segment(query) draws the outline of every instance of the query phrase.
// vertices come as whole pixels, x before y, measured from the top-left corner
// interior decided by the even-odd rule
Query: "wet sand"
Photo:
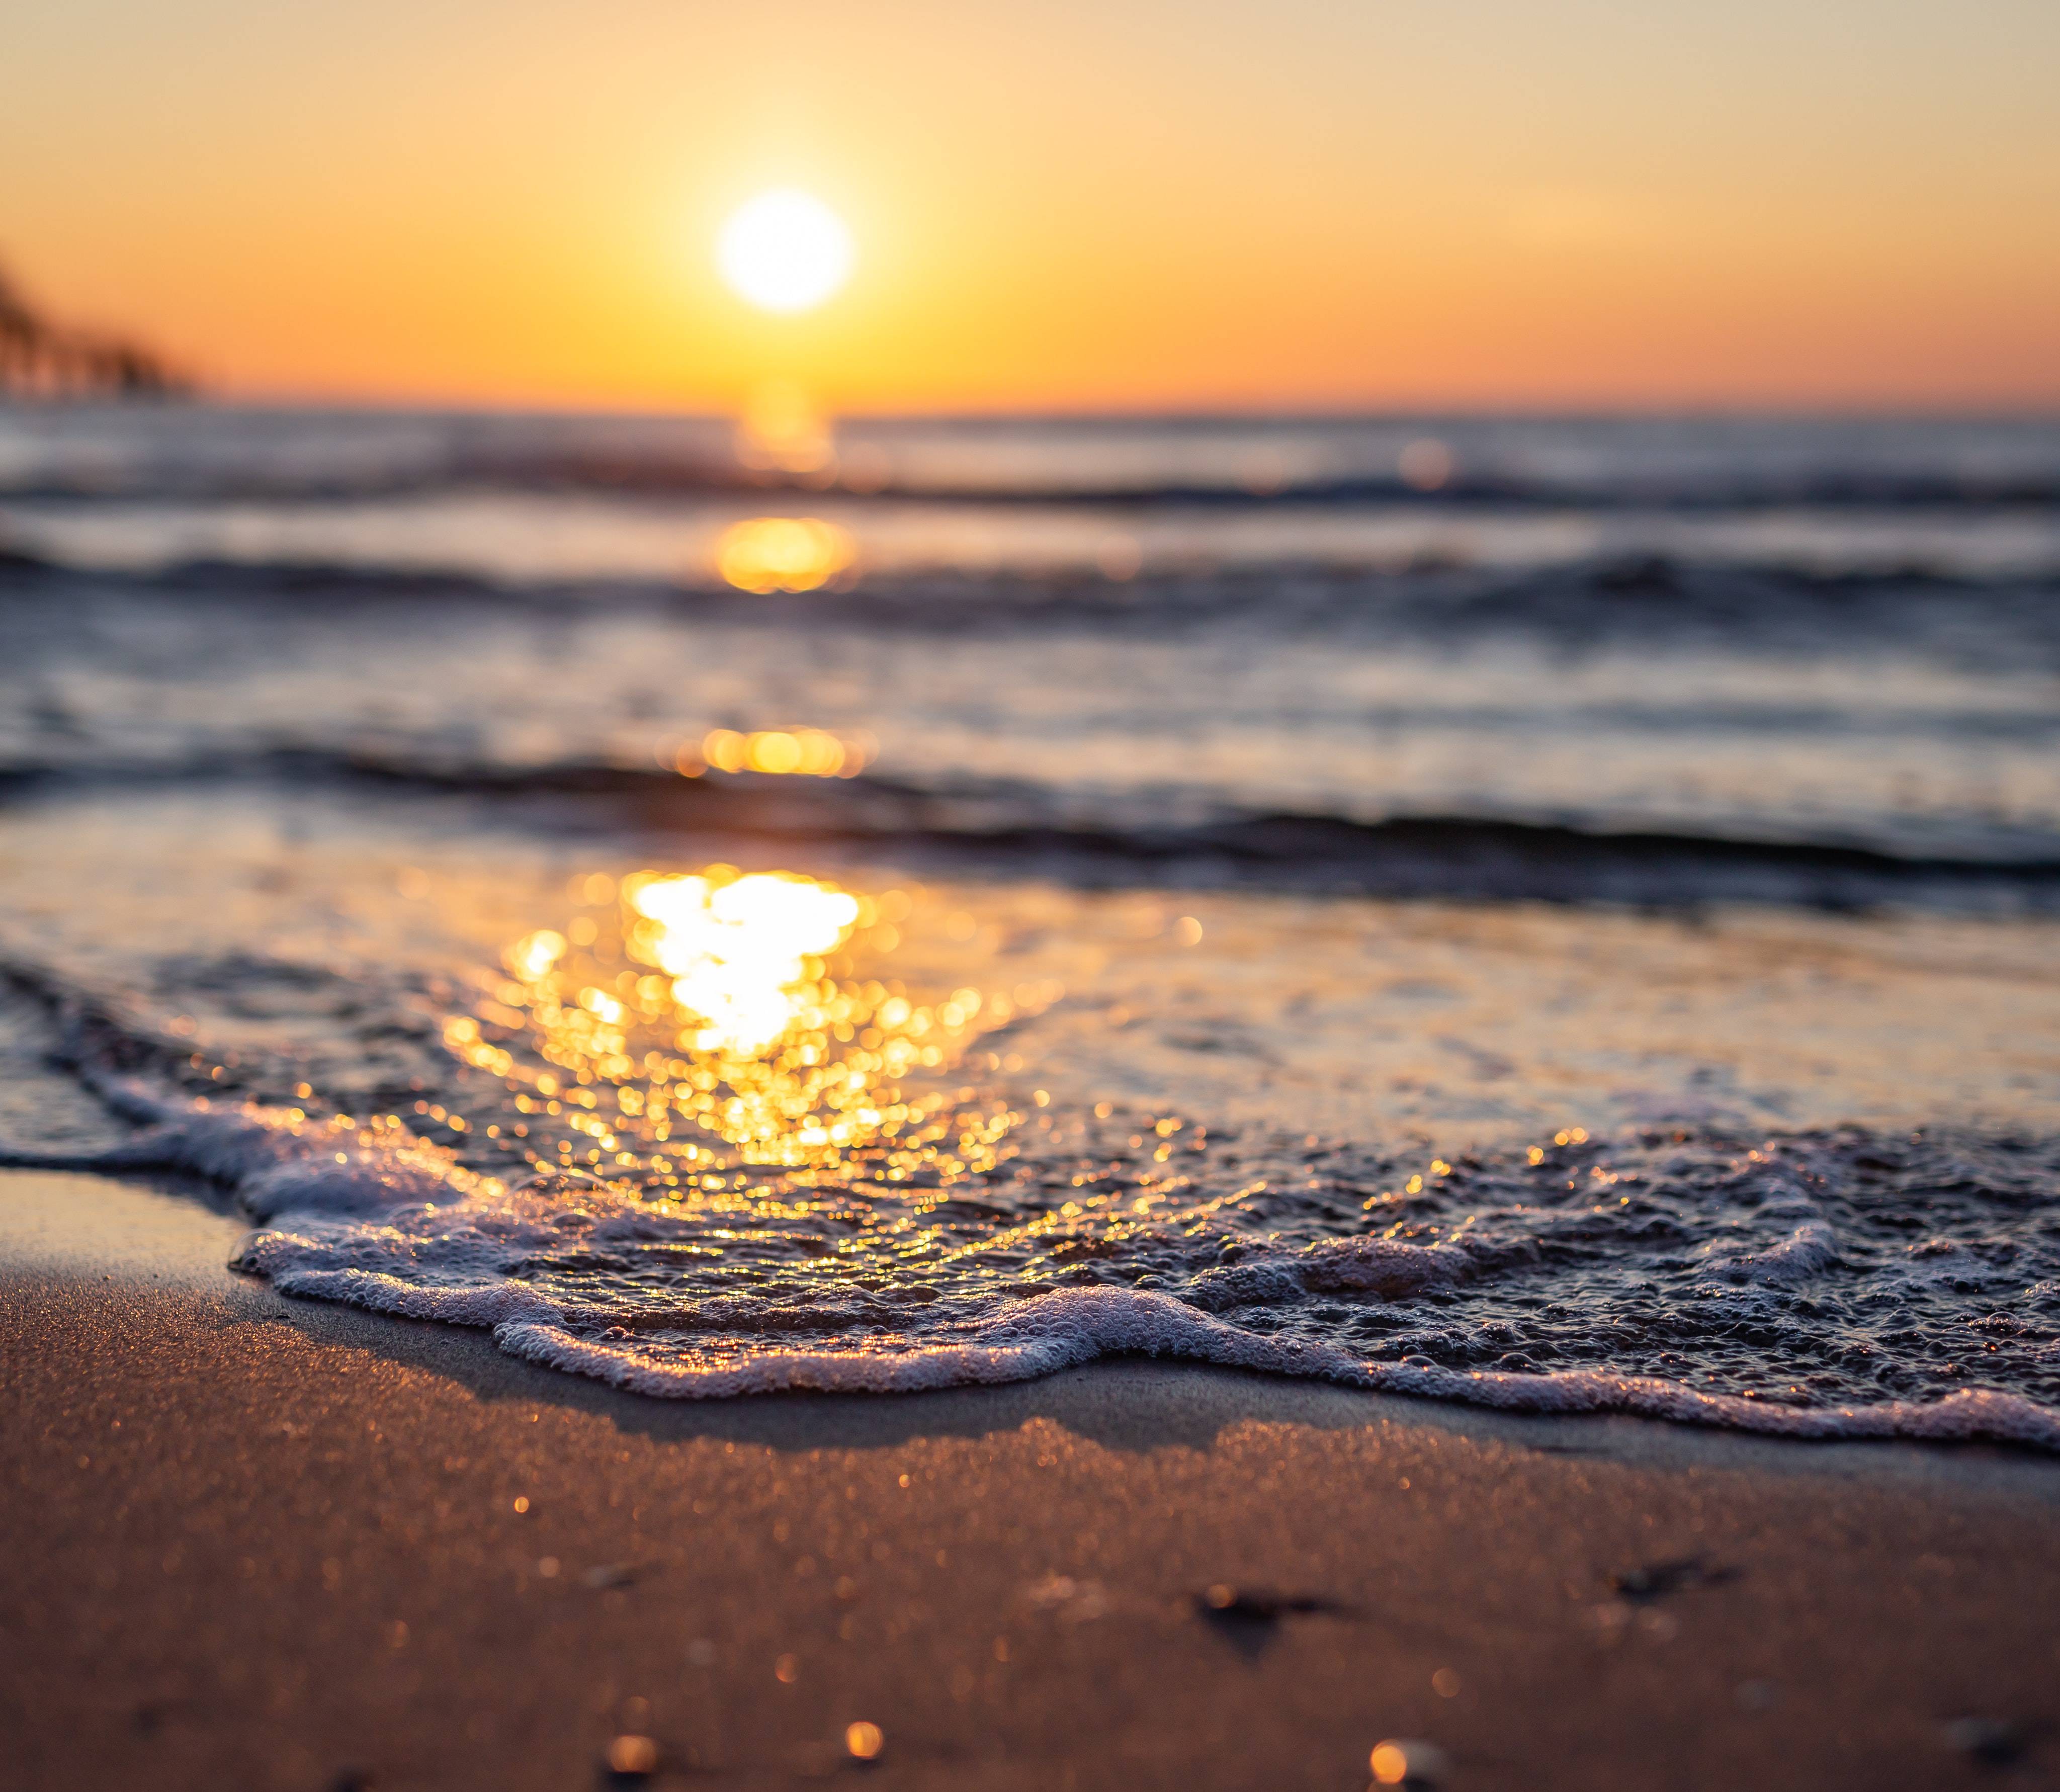
[[[1019,1387],[892,1398],[783,1396],[705,1406],[645,1401],[504,1359],[484,1336],[285,1299],[222,1268],[242,1227],[201,1204],[80,1176],[0,1176],[1,1718],[9,1783],[37,1787],[564,1787],[594,1785],[611,1738],[651,1737],[662,1782],[745,1787],[864,1773],[882,1787],[1359,1787],[1382,1738],[1434,1742],[1455,1787],[2038,1785],[2060,1770],[2060,1462],[1991,1449],[1779,1443],[1629,1421],[1513,1419],[1163,1363],[1109,1363]],[[884,1733],[880,1760],[860,1768],[843,1740],[858,1721]]]

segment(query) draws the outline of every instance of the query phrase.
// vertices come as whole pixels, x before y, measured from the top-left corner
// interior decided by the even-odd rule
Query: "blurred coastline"
[[[46,317],[31,304],[3,267],[0,265],[0,401],[74,401],[112,397],[132,401],[192,396],[193,382],[149,348],[126,338],[67,328]]]

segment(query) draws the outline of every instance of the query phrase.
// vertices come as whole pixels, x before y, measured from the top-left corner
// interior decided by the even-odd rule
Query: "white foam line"
[[[1067,1289],[1013,1301],[959,1339],[895,1351],[770,1349],[720,1364],[672,1363],[634,1347],[578,1337],[570,1325],[607,1315],[568,1309],[522,1284],[417,1282],[375,1268],[310,1267],[305,1259],[397,1240],[387,1220],[428,1202],[505,1202],[509,1191],[418,1140],[328,1127],[252,1108],[172,1107],[126,1085],[120,1094],[132,1113],[158,1116],[160,1124],[114,1151],[62,1160],[68,1168],[163,1167],[201,1173],[230,1186],[267,1229],[254,1235],[237,1261],[289,1295],[323,1299],[397,1315],[490,1328],[498,1347],[513,1356],[658,1398],[707,1399],[787,1390],[883,1394],[1028,1380],[1108,1356],[1146,1355],[1339,1383],[1379,1391],[1536,1414],[1617,1413],[1792,1438],[1990,1440],[2060,1451],[2060,1413],[1997,1390],[1968,1389],[1938,1400],[1809,1407],[1699,1391],[1665,1379],[1591,1370],[1525,1374],[1369,1363],[1332,1345],[1278,1339],[1244,1331],[1163,1293],[1113,1288]],[[1393,1296],[1457,1273],[1435,1250],[1343,1240],[1307,1268],[1329,1286],[1379,1287]],[[1827,1229],[1811,1223],[1741,1267],[1771,1280],[1808,1273],[1832,1253]],[[49,1154],[0,1152],[0,1163],[49,1165]]]
[[[552,1313],[527,1311],[493,1322],[496,1342],[513,1356],[591,1377],[633,1392],[669,1399],[712,1399],[788,1390],[884,1393],[1028,1380],[1110,1355],[1166,1357],[1344,1383],[1376,1391],[1542,1415],[1619,1414],[1798,1439],[1886,1439],[2003,1442],[2060,1451],[2060,1415],[2021,1397],[1990,1390],[1968,1389],[1930,1403],[1898,1401],[1825,1408],[1790,1407],[1738,1395],[1703,1392],[1665,1379],[1589,1371],[1525,1374],[1368,1363],[1332,1347],[1275,1340],[1242,1331],[1160,1293],[1113,1289],[1065,1290],[1036,1298],[979,1329],[972,1341],[889,1353],[828,1351],[776,1352],[720,1367],[671,1364],[637,1351],[576,1337]],[[330,1295],[389,1310],[444,1317],[403,1283],[376,1291],[369,1283],[389,1279],[362,1276]]]

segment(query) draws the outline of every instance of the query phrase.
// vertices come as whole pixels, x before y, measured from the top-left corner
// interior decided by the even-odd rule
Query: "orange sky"
[[[0,254],[53,310],[141,332],[233,393],[617,405],[726,406],[769,374],[796,377],[836,409],[1723,404],[2041,407],[2060,405],[2060,9],[2050,0],[1732,0],[1730,5],[1555,0],[1049,0],[1042,4],[693,5],[657,0],[384,0],[287,8],[250,0],[70,0],[0,26]],[[710,244],[730,207],[780,183],[812,190],[846,218],[859,243],[858,273],[841,297],[800,319],[757,317],[718,282]]]

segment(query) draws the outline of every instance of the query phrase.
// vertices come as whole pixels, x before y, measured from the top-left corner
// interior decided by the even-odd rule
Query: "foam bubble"
[[[163,1169],[221,1182],[260,1223],[236,1261],[285,1293],[490,1331],[509,1355],[649,1395],[703,1399],[789,1389],[879,1393],[1020,1381],[1112,1355],[1173,1358],[1529,1413],[1622,1413],[1791,1437],[1986,1439],[2060,1450],[2052,1316],[2060,1303],[2042,1232],[1997,1225],[1998,1214],[2041,1212],[2047,1203],[2023,1187],[1997,1189],[1970,1222],[1967,1140],[1954,1146],[1958,1197],[1941,1191],[1914,1144],[1902,1147],[1934,1230],[1913,1243],[1907,1204],[1886,1211],[1836,1187],[1841,1159],[1879,1174],[1888,1145],[1859,1134],[1768,1142],[1749,1151],[1601,1142],[1560,1155],[1605,1177],[1647,1183],[1639,1203],[1593,1202],[1559,1161],[1527,1193],[1572,1189],[1575,1201],[1495,1203],[1489,1185],[1541,1166],[1471,1166],[1474,1199],[1461,1203],[1451,1182],[1425,1191],[1421,1213],[1361,1235],[1295,1239],[1291,1226],[1256,1235],[1108,1223],[1078,1206],[1046,1254],[1074,1283],[948,1273],[948,1259],[907,1251],[911,1212],[948,1204],[931,1191],[904,1191],[896,1213],[867,1216],[902,1241],[902,1274],[860,1246],[841,1267],[809,1239],[810,1205],[793,1191],[784,1234],[763,1222],[741,1255],[739,1216],[644,1200],[634,1188],[488,1177],[393,1123],[365,1125],[255,1107],[174,1103],[127,1084],[104,1092],[149,1129],[78,1167]],[[1913,1392],[1854,1399],[1858,1375],[1826,1376],[1822,1306],[1842,1299],[1852,1314],[1887,1307],[1906,1355],[1862,1366]],[[1937,1346],[1964,1340],[1970,1323],[2023,1348],[1998,1365],[2022,1385],[1945,1387]],[[997,1244],[1019,1259],[1026,1228],[991,1189],[985,1207],[960,1201],[958,1260]],[[1863,1360],[1874,1346],[1850,1324],[1834,1340]],[[1544,1363],[1587,1332],[1589,1361]],[[1475,1367],[1483,1340],[1510,1346],[1500,1363]],[[1678,1375],[1644,1367],[1671,1343]],[[1655,1301],[1654,1270],[1671,1275],[1673,1301]]]

